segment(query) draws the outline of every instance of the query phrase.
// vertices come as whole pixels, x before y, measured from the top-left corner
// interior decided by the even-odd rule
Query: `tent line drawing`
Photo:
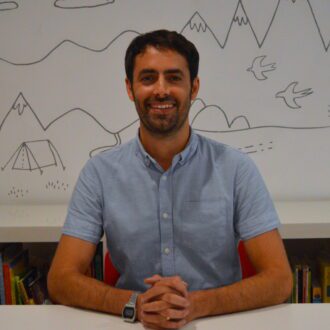
[[[21,170],[30,171],[39,170],[41,175],[43,172],[43,168],[54,166],[58,166],[59,162],[63,170],[65,170],[65,167],[59,154],[57,150],[51,141],[47,139],[48,140],[44,140],[26,141],[22,142],[12,155],[5,165],[1,169],[3,172],[9,164],[12,164],[11,169],[14,170]]]

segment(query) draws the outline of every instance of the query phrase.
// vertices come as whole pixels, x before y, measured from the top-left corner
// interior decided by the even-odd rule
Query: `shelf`
[[[274,202],[282,224],[280,230],[281,234],[284,239],[289,238],[330,238],[330,201],[297,201],[291,202],[288,201]]]
[[[67,205],[63,204],[64,205],[0,205],[0,242],[55,242],[59,240],[61,233],[61,229],[65,219],[67,209]]]
[[[0,205],[0,242],[55,242],[59,240],[67,209],[67,204],[55,205],[50,204],[48,205]],[[281,234],[284,239],[293,238],[330,238],[330,200],[328,201],[308,201],[290,202],[286,201],[280,202],[274,202],[282,223],[280,230]]]

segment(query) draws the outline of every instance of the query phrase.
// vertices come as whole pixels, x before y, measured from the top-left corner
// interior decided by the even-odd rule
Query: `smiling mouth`
[[[147,106],[148,109],[157,112],[165,113],[164,112],[177,108],[175,107],[177,106],[173,103],[168,103],[162,104],[156,103],[158,104],[153,103],[149,103]]]

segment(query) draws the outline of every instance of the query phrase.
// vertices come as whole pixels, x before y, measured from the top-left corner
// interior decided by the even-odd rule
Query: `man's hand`
[[[187,322],[191,320],[189,316],[191,311],[191,305],[187,288],[187,284],[178,276],[170,277],[162,277],[158,275],[154,275],[154,276],[145,280],[145,284],[150,284],[152,287],[144,293],[139,296],[138,301],[138,319],[142,322],[145,327],[153,329],[177,329],[183,327]]]

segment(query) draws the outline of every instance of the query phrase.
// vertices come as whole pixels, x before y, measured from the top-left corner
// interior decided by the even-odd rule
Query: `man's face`
[[[177,52],[170,50],[157,49],[151,46],[146,48],[145,52],[138,55],[135,59],[135,64],[133,74],[133,85],[126,78],[126,85],[128,94],[131,100],[134,101],[140,120],[142,129],[145,129],[153,135],[164,136],[168,136],[179,131],[183,127],[189,127],[188,117],[191,100],[195,98],[197,94],[199,86],[199,81],[197,77],[191,85],[188,64],[185,58]]]

